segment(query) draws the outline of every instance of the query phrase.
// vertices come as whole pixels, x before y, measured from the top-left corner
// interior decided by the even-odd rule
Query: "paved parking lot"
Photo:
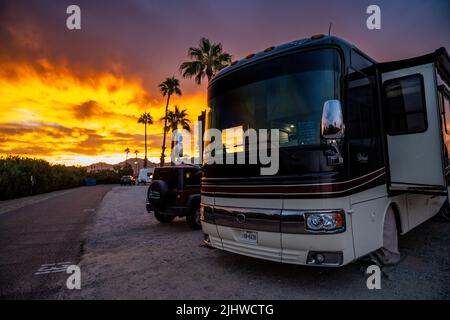
[[[63,299],[348,299],[450,299],[450,224],[439,217],[435,217],[399,239],[403,257],[401,263],[386,270],[386,275],[382,279],[382,290],[367,290],[363,262],[357,262],[345,267],[336,269],[303,267],[259,260],[203,247],[202,242],[202,232],[190,230],[183,219],[177,219],[169,225],[160,224],[145,209],[146,187],[114,187],[104,198],[93,221],[85,234],[84,252],[81,258],[82,289],[78,291],[63,290],[48,297]]]

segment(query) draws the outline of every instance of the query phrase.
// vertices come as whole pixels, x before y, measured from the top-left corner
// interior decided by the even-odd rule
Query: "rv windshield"
[[[305,147],[320,146],[320,131],[322,110],[325,100],[340,99],[340,87],[341,65],[339,54],[337,50],[329,48],[324,48],[287,54],[240,69],[214,81],[209,89],[209,110],[206,128],[215,128],[223,131],[231,128],[254,129],[279,129],[280,139],[280,146],[284,154],[290,153],[295,154]],[[306,170],[310,172],[315,169],[311,168]]]
[[[338,52],[333,49],[321,49],[300,53],[294,53],[248,67],[233,73],[215,82],[209,90],[209,105],[211,112],[209,127],[222,130],[238,127],[260,129],[280,129],[280,147],[320,144],[320,129],[322,110],[325,100],[339,99],[339,93],[340,61]]]

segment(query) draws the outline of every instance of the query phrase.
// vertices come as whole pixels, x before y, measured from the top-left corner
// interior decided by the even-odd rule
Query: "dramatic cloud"
[[[155,160],[159,158],[162,141],[162,122],[158,120],[163,116],[165,101],[163,97],[151,99],[138,79],[118,77],[106,72],[88,75],[82,80],[72,74],[69,68],[52,65],[47,61],[41,61],[34,64],[16,62],[14,69],[18,76],[10,77],[1,75],[9,74],[8,66],[2,69],[0,77],[0,154],[18,154],[36,156],[59,162],[87,164],[98,158],[116,162],[123,159],[123,150],[127,147],[144,152],[144,126],[137,123],[138,116],[144,111],[149,111],[155,120],[154,125],[148,126],[148,135],[149,157]],[[172,98],[173,105],[177,104],[188,109],[192,122],[205,107],[204,94],[200,94]]]
[[[76,118],[84,120],[85,119],[92,117],[96,115],[101,115],[101,108],[99,104],[95,101],[91,100],[85,102],[78,106],[75,106],[73,111]]]

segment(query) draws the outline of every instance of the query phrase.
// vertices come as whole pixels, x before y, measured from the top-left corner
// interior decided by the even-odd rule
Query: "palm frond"
[[[209,53],[211,48],[211,44],[208,38],[203,37],[200,39],[199,48],[205,53]]]
[[[137,122],[141,124],[153,124],[153,119],[149,112],[145,112],[141,115],[140,115]]]
[[[206,38],[201,38],[199,42],[199,48],[190,47],[188,51],[188,56],[192,61],[184,62],[180,65],[180,72],[184,78],[194,78],[197,84],[201,84],[203,78],[207,77],[208,81],[219,71],[231,63],[231,55],[223,52],[223,48],[221,43],[212,43]]]
[[[174,76],[170,78],[165,78],[167,79],[158,85],[158,86],[163,96],[175,94],[180,95],[182,94],[180,87],[180,84],[178,78],[177,80]]]

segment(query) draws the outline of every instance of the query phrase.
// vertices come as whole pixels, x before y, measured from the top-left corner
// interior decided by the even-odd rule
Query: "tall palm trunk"
[[[161,157],[160,161],[160,165],[161,167],[164,166],[165,158],[165,153],[166,135],[167,119],[168,109],[170,98],[170,94],[168,94],[167,97],[166,105],[165,110],[165,118],[163,132],[163,141]]]
[[[144,125],[145,127],[145,151],[144,164],[144,168],[147,168],[147,123],[146,121]]]
[[[172,154],[174,149],[175,143],[172,139],[171,141],[171,154]]]

